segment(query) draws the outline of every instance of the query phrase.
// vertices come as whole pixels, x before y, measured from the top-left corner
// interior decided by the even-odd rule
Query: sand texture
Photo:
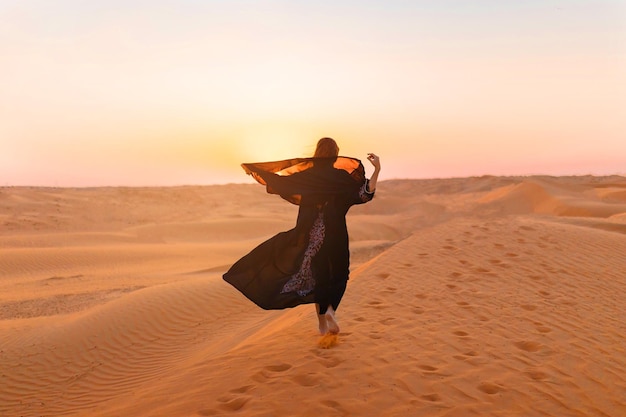
[[[262,311],[221,280],[221,274],[236,260],[269,236],[293,227],[297,208],[251,184],[161,188],[0,188],[0,416],[449,416],[625,416],[626,408],[626,177],[541,177],[537,176],[382,181],[373,202],[353,208],[348,216],[353,266],[347,291],[337,316],[342,329],[334,346],[320,346],[314,309],[309,305],[282,311]]]

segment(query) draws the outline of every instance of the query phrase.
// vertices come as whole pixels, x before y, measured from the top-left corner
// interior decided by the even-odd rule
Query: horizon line
[[[207,183],[187,183],[164,185],[155,184],[135,185],[112,184],[104,185],[36,185],[32,184],[14,185],[7,184],[0,185],[0,189],[11,188],[39,188],[62,189],[85,189],[108,188],[166,188],[199,187],[225,186],[232,185],[259,185],[255,182],[231,182]],[[378,183],[382,183],[394,181],[418,181],[441,180],[451,180],[481,178],[527,178],[538,177],[561,178],[580,178],[584,177],[603,178],[618,177],[626,179],[626,172],[622,173],[606,174],[599,175],[597,174],[568,174],[558,175],[537,173],[539,174],[523,174],[501,175],[490,174],[442,177],[402,177],[379,179]]]

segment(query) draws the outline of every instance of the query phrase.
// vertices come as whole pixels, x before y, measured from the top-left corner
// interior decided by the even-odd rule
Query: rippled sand
[[[221,274],[237,259],[269,236],[294,226],[297,209],[257,185],[157,188],[0,188],[0,416],[218,416],[227,415],[264,416],[287,415],[316,416],[626,416],[626,305],[626,179],[622,177],[482,177],[440,180],[381,181],[374,202],[353,208],[348,217],[354,270],[338,316],[342,332],[332,346],[320,344],[313,306],[281,311],[262,311],[221,280]]]

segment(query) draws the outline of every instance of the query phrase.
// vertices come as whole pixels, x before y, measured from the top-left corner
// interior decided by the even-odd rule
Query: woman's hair
[[[324,137],[318,141],[314,155],[314,157],[323,157],[328,158],[333,157],[337,157],[339,152],[339,148],[337,144],[334,139],[328,137]]]

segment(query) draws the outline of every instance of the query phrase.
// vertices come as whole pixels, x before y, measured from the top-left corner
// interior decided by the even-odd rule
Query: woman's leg
[[[328,325],[327,321],[326,314],[320,314],[320,305],[315,303],[318,320],[319,326],[319,331],[321,335],[325,335],[328,331]]]
[[[313,260],[312,265],[316,278],[315,296],[316,310],[318,315],[319,329],[322,335],[327,333],[336,334],[340,331],[339,326],[335,317],[335,312],[346,289],[346,280],[335,281],[333,272],[332,263],[325,246],[322,246],[321,250]]]
[[[343,293],[341,290],[341,295],[337,296],[337,290],[334,285],[326,280],[325,285],[317,285],[315,296],[316,300],[316,310],[318,315],[319,327],[320,333],[323,335],[327,333],[335,334],[339,333],[339,328],[334,314]],[[345,284],[343,288],[345,291]]]
[[[331,285],[330,292],[330,305],[333,310],[337,310],[343,296],[345,292],[347,285],[347,280],[342,280],[338,282],[334,281]]]
[[[329,297],[330,304],[327,306],[325,314],[326,318],[326,322],[327,328],[329,333],[335,334],[339,333],[340,329],[337,321],[335,316],[335,312],[338,307],[346,288],[346,281],[343,280],[338,282],[332,282],[330,286]]]
[[[335,316],[335,312],[332,306],[330,305],[327,306],[325,313],[320,314],[320,308],[319,304],[315,304],[317,313],[319,329],[320,334],[324,335],[328,333],[334,334],[338,334],[340,330],[337,322]]]
[[[338,334],[340,330],[337,322],[335,316],[335,312],[332,306],[330,305],[329,305],[325,314],[328,333],[334,334]]]
[[[323,295],[319,294],[317,296],[318,303],[316,303],[316,309],[318,316],[319,326],[320,332],[322,335],[327,333],[336,334],[340,331],[335,315],[335,311],[338,306],[342,296],[345,291],[346,286],[344,281],[343,285],[331,285],[328,291],[322,291]]]

